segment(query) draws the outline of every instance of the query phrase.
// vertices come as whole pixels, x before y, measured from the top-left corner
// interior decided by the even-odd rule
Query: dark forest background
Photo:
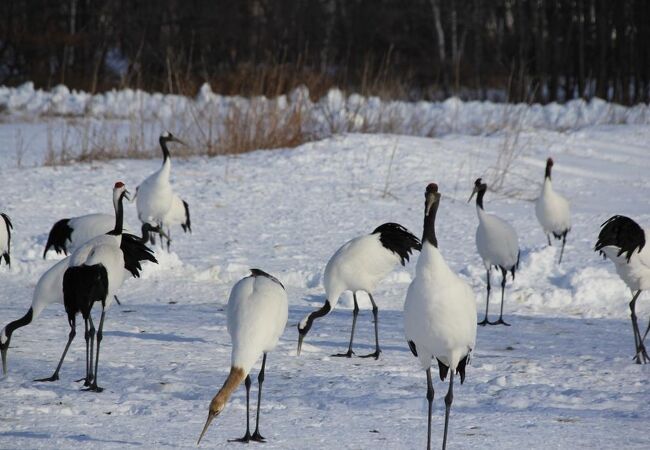
[[[303,83],[316,98],[333,86],[365,94],[404,99],[441,99],[455,94],[463,98],[545,102],[598,97],[626,104],[650,101],[650,0],[181,0],[1,0],[0,5],[0,84],[16,85],[28,80],[45,89],[60,83],[91,92],[124,87],[193,95],[205,80],[216,93],[280,95]]]

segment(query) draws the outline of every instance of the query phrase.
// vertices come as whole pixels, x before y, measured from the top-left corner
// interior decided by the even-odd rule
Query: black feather
[[[158,263],[157,259],[153,256],[153,251],[143,243],[141,238],[132,234],[124,233],[122,236],[121,245],[120,247],[124,255],[125,269],[131,273],[133,277],[138,278],[142,269],[140,262],[143,261],[149,261],[154,263]]]
[[[185,223],[181,225],[184,231],[185,232],[189,231],[190,233],[192,232],[191,227],[190,213],[189,206],[187,202],[183,200],[183,203],[185,211]]]
[[[64,274],[63,283],[64,305],[69,318],[73,317],[76,313],[81,312],[84,317],[87,317],[91,310],[94,302],[100,302],[104,303],[108,294],[108,275],[105,267],[101,264],[96,264],[91,266],[83,265],[68,268]]]
[[[371,234],[380,234],[380,241],[384,247],[396,254],[401,258],[401,264],[405,265],[406,260],[407,262],[413,250],[421,250],[421,243],[419,239],[411,233],[404,227],[395,223],[385,223],[375,229]]]
[[[9,217],[9,216],[4,213],[0,213],[0,215],[4,220],[8,238],[7,246],[7,250],[2,256],[5,260],[6,263],[9,267],[11,264],[10,254],[11,242],[11,231],[13,228],[13,226]]]
[[[439,374],[441,381],[444,381],[448,375],[449,367],[436,358],[438,362],[439,372]]]
[[[634,250],[642,251],[646,243],[644,230],[634,221],[626,216],[615,215],[601,225],[602,228],[599,234],[594,250],[600,251],[607,246],[619,247],[618,257],[626,252],[626,258],[629,263]]]
[[[255,277],[260,276],[265,277],[273,281],[278,284],[284,289],[285,289],[282,283],[275,277],[259,269],[253,268],[249,270],[251,270],[251,276]]]
[[[412,341],[408,341],[408,344],[411,351],[414,356],[417,357],[418,355],[415,343]]]
[[[57,254],[63,253],[67,255],[68,254],[67,247],[67,241],[70,240],[71,234],[74,230],[68,225],[70,218],[62,219],[55,223],[50,232],[48,238],[43,255],[44,259],[47,252],[52,246]]]

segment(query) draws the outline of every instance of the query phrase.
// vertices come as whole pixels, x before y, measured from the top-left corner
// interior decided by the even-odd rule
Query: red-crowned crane
[[[247,408],[246,415],[246,434],[235,441],[244,442],[255,441],[264,442],[265,438],[259,433],[259,420],[262,385],[265,377],[265,366],[268,352],[274,349],[285,328],[288,316],[288,299],[283,285],[278,279],[259,269],[251,269],[251,275],[238,281],[232,289],[227,308],[227,326],[232,342],[231,365],[229,374],[222,387],[211,401],[207,420],[197,442],[198,446],[214,418],[223,411],[230,396],[245,379]],[[255,432],[251,435],[249,421],[251,378],[249,372],[260,356],[263,356],[261,369],[258,376],[258,400]]]
[[[489,214],[484,210],[483,201],[487,186],[479,177],[475,182],[474,188],[468,202],[476,195],[476,207],[479,223],[476,233],[476,247],[486,269],[487,289],[486,310],[484,319],[478,324],[483,326],[487,324],[494,325],[500,324],[510,326],[503,319],[504,294],[507,272],[510,271],[514,280],[516,271],[518,267],[520,254],[517,233],[510,224],[493,214]],[[502,274],[501,291],[501,306],[499,319],[495,322],[488,321],[488,316],[490,293],[490,273],[492,266],[499,268]]]
[[[594,250],[601,252],[614,263],[617,273],[633,293],[633,297],[629,304],[635,344],[635,354],[634,359],[637,364],[644,364],[650,362],[644,343],[646,337],[650,329],[650,322],[643,336],[639,329],[635,308],[636,302],[642,291],[650,289],[650,249],[646,246],[648,230],[642,228],[633,220],[625,216],[615,215],[603,223]]]
[[[167,143],[174,142],[183,144],[185,143],[168,132],[164,132],[159,138],[159,142],[163,155],[163,164],[159,169],[149,176],[137,187],[135,196],[138,215],[141,222],[162,228],[166,226],[165,221],[174,222],[177,216],[187,217],[184,224],[189,227],[189,206],[179,198],[176,201],[170,181],[171,167],[171,159]],[[153,244],[153,235],[151,239]]]
[[[551,173],[554,163],[552,158],[547,158],[544,181],[540,195],[536,201],[535,210],[537,218],[547,238],[549,247],[551,243],[550,235],[552,234],[556,239],[562,239],[562,244],[558,264],[561,263],[566,241],[566,237],[571,228],[570,206],[567,199],[553,190],[551,179]]]
[[[36,381],[53,381],[58,379],[58,372],[76,332],[76,314],[81,313],[85,323],[86,349],[86,375],[84,384],[90,390],[101,393],[102,389],[97,383],[99,353],[103,334],[103,328],[106,310],[110,307],[115,293],[124,281],[125,254],[121,248],[123,220],[123,199],[129,194],[123,182],[116,182],[113,191],[113,199],[115,210],[115,228],[106,234],[94,238],[85,243],[71,254],[68,265],[63,276],[63,299],[71,331],[65,348],[57,368],[52,376]],[[102,311],[96,338],[96,354],[93,355],[94,334],[95,330],[91,314],[95,302],[101,303]],[[147,247],[143,246],[139,251],[152,255]],[[95,363],[93,368],[93,356],[95,356]]]
[[[427,376],[428,426],[427,449],[431,447],[431,421],[434,392],[431,373],[433,357],[437,360],[440,378],[443,382],[449,374],[449,386],[445,401],[446,406],[444,432],[442,448],[446,448],[450,410],[452,406],[454,374],[460,374],[461,385],[465,378],[465,370],[475,343],[477,327],[475,295],[469,285],[454,273],[448,266],[438,248],[435,223],[441,196],[435,183],[431,183],[426,187],[425,200],[424,227],[421,252],[418,258],[415,276],[408,289],[404,307],[404,325],[406,338],[413,355],[418,358]]]
[[[404,266],[413,251],[420,249],[420,241],[404,227],[395,223],[386,223],[376,228],[371,234],[357,237],[347,242],[335,252],[327,264],[324,274],[324,285],[326,293],[326,300],[324,306],[306,316],[298,325],[299,337],[297,352],[300,355],[303,339],[310,330],[314,320],[327,314],[337,305],[340,295],[346,290],[352,291],[354,303],[352,327],[349,344],[348,352],[332,355],[339,357],[351,357],[356,321],[359,310],[357,302],[356,291],[363,291],[368,294],[371,302],[375,328],[375,352],[360,357],[371,357],[378,359],[381,351],[379,346],[378,333],[378,309],[372,294],[377,284],[387,276],[399,262]]]

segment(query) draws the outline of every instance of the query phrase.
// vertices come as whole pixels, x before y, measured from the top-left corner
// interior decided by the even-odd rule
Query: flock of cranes
[[[510,325],[502,319],[507,273],[515,277],[520,258],[519,239],[513,227],[501,218],[485,211],[484,202],[488,186],[478,177],[468,202],[475,196],[478,220],[476,247],[486,269],[487,292],[484,318],[477,323],[475,294],[470,286],[450,269],[438,247],[436,222],[442,195],[437,184],[429,184],[425,191],[422,240],[397,223],[384,223],[371,233],[349,240],[332,255],[324,270],[325,304],[298,323],[298,356],[304,340],[316,321],[333,311],[344,291],[352,291],[354,304],[348,351],[333,356],[352,358],[354,334],[358,313],[357,292],[366,291],[372,304],[375,336],[375,352],[361,357],[380,358],[378,307],[373,296],[374,288],[399,264],[404,265],[419,250],[414,277],[406,293],[403,318],[406,343],[426,373],[428,410],[427,448],[431,447],[431,422],[434,393],[431,368],[435,358],[441,380],[450,379],[445,398],[445,417],[442,449],[446,448],[455,375],[463,383],[476,339],[477,325]],[[66,255],[42,275],[34,290],[32,304],[24,316],[7,324],[0,332],[0,348],[3,372],[7,373],[7,355],[12,336],[16,330],[35,321],[48,304],[63,303],[70,329],[63,353],[52,376],[35,381],[55,381],[76,333],[76,319],[79,312],[84,320],[86,351],[86,375],[81,380],[87,390],[102,392],[98,382],[99,359],[105,315],[122,284],[128,276],[139,277],[143,261],[158,263],[147,243],[155,244],[155,233],[170,246],[170,227],[180,224],[184,231],[191,231],[189,207],[173,190],[170,183],[171,159],[167,144],[182,141],[167,132],[158,139],[164,156],[162,166],[139,185],[132,200],[124,183],[116,182],[113,188],[114,215],[94,214],[58,220],[51,229],[43,255],[51,249]],[[243,381],[246,388],[246,432],[239,442],[265,441],[259,430],[260,408],[267,356],[276,346],[285,329],[288,316],[288,298],[284,286],[276,277],[259,269],[251,269],[251,273],[233,285],[227,307],[227,327],[232,343],[230,373],[210,404],[207,418],[197,444],[203,439],[211,423],[224,409],[231,395]],[[640,292],[650,288],[650,251],[646,245],[646,232],[630,218],[615,215],[603,224],[595,248],[614,263],[618,274],[634,293],[630,305],[636,351],[633,359],[640,364],[650,362],[644,343],[650,329],[650,322],[644,333],[639,327],[635,307]],[[543,186],[535,208],[536,216],[551,246],[550,235],[562,240],[560,263],[571,224],[569,202],[553,190],[551,179],[553,160],[548,158]],[[501,308],[498,320],[488,321],[491,270],[494,266],[501,271]],[[124,199],[135,201],[142,226],[140,237],[129,233],[123,227]],[[251,435],[249,416],[250,409],[251,369],[261,356],[262,363],[258,378],[256,426]],[[12,223],[6,214],[0,214],[0,256],[9,265]],[[96,330],[91,313],[96,302],[102,310]]]

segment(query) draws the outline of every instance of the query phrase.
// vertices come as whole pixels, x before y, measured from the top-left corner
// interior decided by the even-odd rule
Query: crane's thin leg
[[[567,232],[564,232],[562,238],[562,243],[560,255],[558,263],[558,265],[561,264],[561,263],[566,242],[566,240]]]
[[[432,407],[434,396],[434,392],[431,375],[431,369],[430,367],[426,370],[427,380],[427,389],[428,411],[428,423],[427,446],[427,450],[430,450],[431,446],[431,427],[432,411]]]
[[[171,230],[169,227],[167,230],[167,233],[165,237],[166,239],[166,244],[168,253],[170,253],[171,234]],[[162,236],[164,235],[161,235],[161,239],[162,241]],[[162,229],[161,230],[162,232]]]
[[[70,345],[76,334],[76,322],[74,314],[73,316],[68,318],[69,324],[71,329],[68,338],[68,340],[62,355],[53,375],[51,377],[39,379],[33,381],[40,382],[50,382],[55,381],[59,379],[59,372]]]
[[[650,320],[648,324],[648,325],[642,339],[642,342],[644,342],[647,336],[650,331]]]
[[[484,326],[490,323],[488,320],[489,301],[491,288],[490,281],[490,269],[492,268],[488,268],[487,271],[487,277],[486,275],[487,283],[487,288],[486,307],[485,316],[483,320],[482,321],[478,323],[478,325],[483,326]]]
[[[92,319],[89,315],[89,317],[84,317],[85,333],[84,337],[86,342],[86,377],[74,381],[79,382],[84,380],[84,386],[90,386],[93,378],[92,372],[93,348],[93,342],[95,334],[95,329],[92,323]]]
[[[500,314],[499,318],[496,322],[492,322],[491,325],[496,325],[501,324],[506,326],[510,326],[510,324],[506,323],[503,319],[504,294],[505,286],[506,282],[507,270],[503,268],[501,268],[502,273],[501,294],[501,299]]]
[[[122,305],[120,301],[116,295],[114,295],[114,300],[115,300],[117,304],[121,306]]]
[[[264,380],[265,374],[265,366],[267,354],[264,352],[263,359],[261,369],[258,375],[258,400],[256,418],[256,428],[252,436],[251,435],[251,440],[259,442],[265,442],[265,438],[259,433],[259,424],[260,410],[262,389],[262,385]]]
[[[242,438],[229,440],[229,442],[235,442],[248,443],[251,439],[249,418],[250,400],[250,395],[251,379],[249,374],[245,379],[246,395],[246,403],[247,407],[246,412],[246,433]]]
[[[356,296],[356,292],[353,292],[354,305],[353,312],[353,316],[352,327],[349,345],[348,351],[345,353],[340,353],[332,355],[334,357],[345,357],[350,358],[354,353],[352,350],[353,340],[358,313],[359,313],[359,309]]]
[[[547,239],[548,243],[548,246],[552,246],[552,243],[550,238],[550,234],[546,234]]]
[[[634,359],[637,364],[645,364],[646,362],[650,362],[650,358],[647,353],[638,326],[637,317],[635,311],[635,305],[638,298],[642,290],[638,290],[634,295],[630,303],[631,317],[633,329],[635,340],[636,350],[635,354]]]
[[[96,338],[97,342],[93,380],[91,384],[87,390],[97,392],[102,392],[104,388],[102,388],[97,385],[98,365],[99,360],[100,344],[102,340],[103,336],[103,327],[105,316],[105,310],[102,304],[102,311],[99,325]],[[90,323],[94,330],[91,316],[89,317]],[[91,367],[92,365],[92,341],[91,343]]]
[[[376,348],[375,352],[366,355],[360,356],[363,358],[367,358],[372,357],[377,360],[381,352],[379,345],[378,332],[378,308],[371,293],[368,293],[370,299],[372,304],[373,317],[374,321],[375,337],[375,342]]]
[[[453,388],[454,370],[449,370],[450,379],[449,384],[449,388],[448,392],[445,397],[445,421],[442,450],[446,450],[446,446],[448,431],[448,427],[450,411],[453,400]]]

